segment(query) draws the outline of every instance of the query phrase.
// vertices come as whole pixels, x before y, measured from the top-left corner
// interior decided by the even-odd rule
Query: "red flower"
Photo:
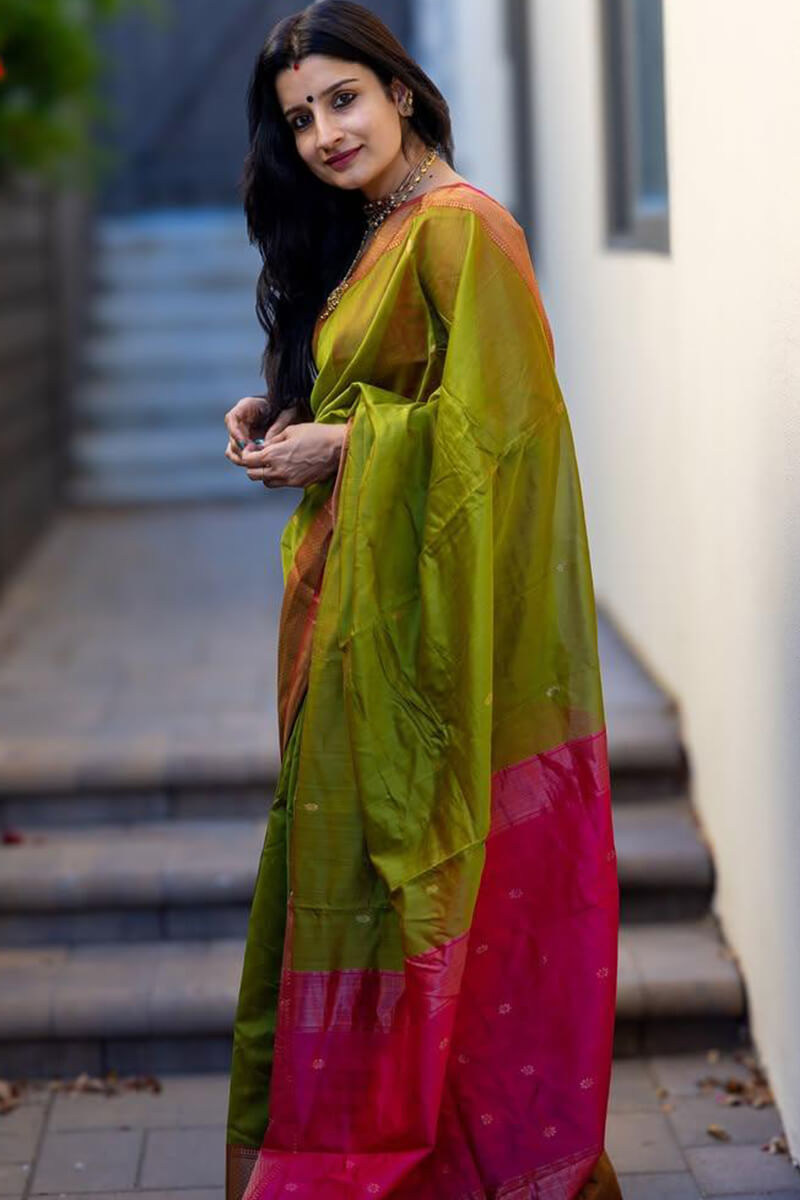
[[[2,58],[0,58],[0,81],[5,77],[6,73],[5,67]]]

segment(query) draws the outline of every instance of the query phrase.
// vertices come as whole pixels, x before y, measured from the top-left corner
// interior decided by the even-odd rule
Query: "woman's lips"
[[[341,170],[347,167],[351,163],[361,147],[358,147],[337,159],[329,160],[328,165],[335,170]]]

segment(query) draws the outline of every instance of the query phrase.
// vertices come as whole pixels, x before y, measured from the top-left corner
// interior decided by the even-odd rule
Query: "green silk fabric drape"
[[[280,541],[286,590],[281,621],[279,692],[283,769],[257,882],[236,1023],[228,1138],[230,1159],[254,1162],[247,1200],[307,1187],[318,1200],[338,1195],[338,1152],[357,1170],[368,1147],[369,1190],[403,1198],[504,1194],[504,1180],[550,1178],[549,1196],[577,1196],[602,1153],[616,978],[617,897],[593,588],[575,448],[553,361],[553,344],[522,230],[501,205],[469,185],[453,185],[405,202],[381,228],[333,315],[317,325],[315,349],[319,373],[310,399],[315,421],[349,424],[337,477],[307,488]],[[469,1040],[469,946],[477,911],[491,928],[509,919],[486,883],[491,845],[503,879],[515,870],[513,824],[522,858],[541,866],[541,899],[515,910],[521,948],[563,934],[540,958],[573,977],[600,980],[585,1000],[556,1002],[544,978],[536,1019],[564,1042],[563,1061],[577,1063],[574,1104],[541,1085],[539,1130],[520,1159],[479,1143],[496,1116],[480,1114],[486,1130],[463,1137],[446,1123],[458,1088],[486,1089],[456,1080],[450,1040]],[[540,971],[519,958],[505,982],[532,1003]],[[506,1127],[529,1119],[512,1086],[506,1090]],[[441,1158],[453,1176],[451,1192],[432,1177]],[[492,980],[489,958],[473,992]]]

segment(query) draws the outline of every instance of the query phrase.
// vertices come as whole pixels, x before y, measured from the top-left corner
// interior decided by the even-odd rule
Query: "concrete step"
[[[254,494],[254,504],[192,504],[109,511],[63,511],[5,592],[0,619],[0,821],[11,825],[115,822],[180,816],[243,815],[238,798],[258,793],[261,814],[277,773],[276,640],[282,595],[279,538],[301,495],[297,489],[268,489],[239,475],[243,494]],[[238,470],[222,459],[233,476]]]
[[[213,426],[190,425],[183,428],[159,428],[124,430],[82,431],[74,440],[70,457],[74,470],[89,472],[100,471],[107,467],[117,470],[146,467],[172,469],[183,464],[223,465],[228,473],[242,475],[223,457],[227,441],[224,423]]]
[[[264,498],[263,486],[252,481],[224,457],[227,436],[221,416],[214,424],[156,425],[144,427],[85,429],[76,433],[71,444],[67,493],[71,502],[77,505],[119,505],[154,504],[194,500],[212,501],[227,500],[248,502]]]
[[[621,898],[621,915],[623,922],[634,923],[681,920],[700,917],[707,911],[713,890],[714,876],[711,854],[689,804],[684,798],[670,800],[638,801],[614,805],[614,825]]]
[[[28,837],[57,837],[63,833],[127,836],[153,823],[168,838],[173,825],[184,828],[193,821],[249,821],[263,819],[273,796],[280,766],[277,739],[273,730],[265,730],[264,745],[247,754],[236,745],[227,756],[220,747],[211,747],[204,756],[196,742],[191,752],[176,749],[174,754],[147,755],[148,742],[117,742],[108,754],[97,746],[95,760],[79,758],[79,746],[59,738],[58,747],[66,757],[66,763],[45,763],[35,774],[29,761],[0,763],[0,829]],[[73,773],[72,787],[68,782],[67,770]]]
[[[94,230],[95,247],[102,253],[115,253],[169,250],[177,246],[195,248],[199,245],[248,245],[244,215],[240,207],[222,208],[217,207],[199,208],[176,207],[155,209],[115,216],[104,216],[97,221]]]
[[[125,293],[144,292],[166,296],[183,293],[188,288],[204,291],[211,296],[218,291],[249,290],[254,297],[262,262],[256,250],[245,243],[232,245],[219,242],[206,245],[173,245],[165,247],[152,247],[97,255],[92,266],[93,285],[102,291]]]
[[[0,827],[27,829],[107,826],[225,816],[236,818],[263,813],[275,786],[280,764],[275,722],[266,716],[276,704],[265,693],[274,686],[271,677],[265,683],[264,714],[260,724],[248,716],[247,738],[228,748],[214,729],[213,715],[207,720],[207,731],[193,732],[189,745],[137,730],[142,719],[123,718],[118,725],[92,735],[80,729],[43,730],[34,738],[15,737],[11,742],[0,738]],[[683,839],[692,855],[692,887],[696,898],[683,897],[691,911],[706,893],[705,872],[688,828],[667,831],[654,837],[640,811],[649,806],[668,808],[674,802],[678,812],[685,811],[681,797],[664,800],[657,794],[654,799],[615,803],[615,826],[618,844],[628,863],[628,886],[641,893],[636,906],[666,903],[670,889],[664,884],[662,895],[655,900],[664,879],[663,870],[655,870],[647,883],[647,866],[658,843],[670,855],[674,844]],[[612,758],[612,795],[616,796],[615,770]],[[688,915],[683,909],[671,915]]]
[[[206,294],[211,298],[218,293],[249,291],[254,300],[261,263],[249,250],[241,252],[216,248],[198,256],[187,251],[125,260],[95,261],[90,280],[99,293],[131,293],[180,297],[188,288]]]
[[[0,950],[0,1069],[4,1075],[50,1076],[58,1070],[120,1071],[198,1071],[225,1068],[244,952],[241,938],[204,941],[144,943],[119,946],[54,947]],[[722,947],[714,923],[707,920],[695,923],[625,929],[621,933],[618,984],[617,1052],[621,1055],[694,1049],[739,1040],[745,1000],[738,971]]]
[[[179,427],[184,430],[193,426],[213,427],[225,439],[224,414],[240,397],[263,394],[265,386],[255,370],[242,369],[210,370],[200,373],[185,371],[155,375],[144,370],[131,371],[123,378],[86,377],[81,385],[76,420],[82,430],[126,430],[137,427],[145,429]]]
[[[144,289],[165,296],[189,287],[215,289],[249,288],[252,296],[261,266],[260,254],[248,241],[244,216],[240,210],[173,210],[106,219],[99,222],[95,235],[94,277],[100,286],[121,293]]]
[[[0,944],[17,946],[221,938],[244,935],[266,828],[267,799],[261,796],[261,814],[258,818],[157,821],[83,829],[42,828],[25,830],[23,843],[0,848]]]
[[[209,368],[218,374],[249,372],[258,379],[264,339],[255,319],[251,317],[245,324],[228,328],[195,326],[188,328],[129,328],[92,334],[84,342],[81,359],[88,374],[100,375],[111,384],[131,371],[144,375],[171,373],[179,377],[183,372],[200,379]],[[206,298],[207,312],[214,312],[214,297],[209,294]]]
[[[113,468],[95,472],[91,475],[80,474],[68,481],[67,494],[70,504],[78,508],[142,507],[176,503],[225,502],[253,504],[259,500],[254,483],[226,472],[220,467],[190,465],[180,469],[130,469],[123,474],[115,472]]]
[[[76,505],[155,504],[177,501],[202,500],[263,501],[263,486],[258,486],[223,456],[227,437],[222,420],[214,424],[120,429],[114,428],[85,430],[75,435],[70,450],[69,499]]]
[[[604,614],[598,613],[598,649],[603,683],[609,750],[615,768],[614,801],[650,799],[659,791],[669,796],[685,784],[688,772],[681,739],[679,710],[665,688],[648,672],[641,656]]]
[[[260,790],[260,797],[269,797],[279,766],[275,712],[275,643],[282,593],[278,548],[282,530],[301,496],[297,489],[271,490],[238,478],[245,494],[261,501],[250,505],[192,505],[64,515],[9,592],[0,619],[0,697],[4,714],[0,737],[0,822],[12,825],[108,824],[209,814],[247,815],[236,798]],[[619,643],[603,660],[607,718],[613,728],[618,697],[617,674],[627,670],[628,649]],[[641,803],[678,796],[670,772],[656,769],[642,777]],[[612,795],[618,808],[628,801],[620,785],[627,777],[615,756],[619,743],[611,736]],[[601,638],[607,618],[599,612]],[[209,806],[197,809],[198,797]]]
[[[240,210],[169,210],[101,220],[96,231],[92,271],[95,285],[88,336],[83,347],[67,493],[72,504],[86,507],[154,505],[203,501],[252,501],[258,489],[246,486],[224,459],[224,413],[241,396],[264,390],[259,375],[265,339],[254,312],[256,282],[261,265],[260,254],[248,241],[244,217]]]
[[[619,949],[617,1020],[615,1051],[619,1056],[652,1053],[681,1053],[715,1046],[739,1044],[746,1033],[746,998],[741,976],[733,956],[722,940],[715,919],[710,916],[694,921],[621,927]]]
[[[0,945],[21,946],[244,936],[266,825],[267,800],[263,797],[261,814],[256,818],[158,821],[84,829],[32,828],[19,830],[24,839],[20,844],[0,848]],[[624,806],[615,821],[623,920],[643,923],[701,916],[707,910],[712,881],[711,859],[698,837],[687,805]]]
[[[173,330],[184,335],[197,330],[255,331],[256,338],[263,335],[255,314],[255,288],[249,278],[245,285],[215,289],[212,304],[206,292],[190,286],[180,290],[174,287],[166,293],[159,292],[154,295],[140,289],[111,291],[97,297],[93,315],[92,331],[100,334],[126,331]]]

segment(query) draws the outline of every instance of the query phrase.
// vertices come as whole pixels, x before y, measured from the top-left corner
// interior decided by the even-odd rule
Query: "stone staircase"
[[[166,779],[139,774],[133,791],[111,775],[88,791],[55,782],[52,772],[38,789],[34,777],[1,780],[0,825],[20,829],[25,840],[0,850],[0,1075],[161,1071],[226,1070],[247,918],[277,765],[273,757],[259,780],[192,775],[191,765]],[[600,641],[604,675],[622,903],[616,1052],[620,1056],[688,1051],[738,1043],[745,1033],[745,997],[736,965],[721,940],[709,907],[713,888],[712,860],[692,814],[676,713],[606,620],[601,618]]]
[[[68,487],[69,500],[80,505],[141,504],[202,499],[253,500],[253,489],[245,489],[224,457],[224,413],[239,396],[264,392],[259,366],[264,339],[254,311],[256,281],[261,263],[257,250],[248,243],[244,218],[239,210],[170,210],[99,219],[95,232],[92,299],[88,335],[84,344],[80,385],[77,390]]]

